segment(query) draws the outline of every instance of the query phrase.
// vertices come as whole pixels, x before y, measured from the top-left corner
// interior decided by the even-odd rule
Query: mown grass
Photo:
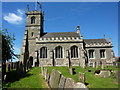
[[[78,76],[79,72],[81,72],[85,73],[86,83],[88,88],[118,88],[118,85],[116,81],[113,77],[104,78],[98,77],[100,76],[95,76],[94,74],[95,70],[98,70],[96,69],[91,67],[87,68],[92,71],[90,72],[86,72],[86,70],[77,66],[73,66],[73,67],[75,70],[75,74],[74,75],[70,75],[68,67],[64,67],[66,66],[62,67],[45,67],[47,68],[49,73],[51,73],[52,69],[55,69],[61,72],[65,77],[69,77],[74,79],[76,83],[77,82],[80,80],[78,80]],[[104,69],[109,69],[116,70],[118,69],[111,66],[107,67]],[[100,67],[97,69],[102,69]]]
[[[9,77],[7,78],[9,79],[14,79],[12,80],[7,80],[9,81],[2,86],[5,88],[48,88],[47,84],[43,78],[43,77],[40,72],[41,72],[40,69],[41,71],[40,67],[36,67],[32,68],[25,76],[18,77],[18,76],[14,70],[14,72],[10,71],[12,72],[8,72],[8,76],[11,76]]]

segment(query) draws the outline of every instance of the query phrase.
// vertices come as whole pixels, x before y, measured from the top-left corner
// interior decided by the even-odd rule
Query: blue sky
[[[81,34],[82,34],[84,39],[93,39],[104,38],[104,36],[105,34],[108,41],[110,37],[111,39],[112,37],[113,45],[113,50],[115,51],[115,55],[118,56],[118,9],[117,2],[74,2],[75,3],[71,2],[42,2],[43,10],[45,14],[44,31],[47,32],[68,32],[75,31],[77,25],[80,25],[81,30]],[[3,29],[7,28],[10,33],[14,33],[15,35],[16,40],[14,41],[15,45],[14,44],[15,52],[15,53],[19,54],[21,45],[22,45],[22,41],[24,33],[25,27],[25,23],[26,15],[25,17],[26,5],[29,4],[30,6],[30,10],[34,10],[35,8],[35,3],[33,2],[10,2],[2,3],[2,26]],[[37,7],[38,9],[40,8],[38,7]]]

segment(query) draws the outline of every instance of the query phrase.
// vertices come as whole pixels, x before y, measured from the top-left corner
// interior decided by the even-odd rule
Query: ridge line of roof
[[[46,32],[46,34],[51,33],[74,33],[72,32]],[[76,33],[77,33],[77,32],[76,31]]]

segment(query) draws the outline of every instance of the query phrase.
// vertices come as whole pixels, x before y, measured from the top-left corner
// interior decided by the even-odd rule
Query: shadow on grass
[[[34,74],[30,74],[28,73],[29,71],[25,74],[18,72],[15,70],[13,71],[11,71],[6,73],[7,77],[6,78],[6,82],[4,82],[4,84],[8,83],[12,83],[13,82],[18,81],[22,78],[28,77]]]

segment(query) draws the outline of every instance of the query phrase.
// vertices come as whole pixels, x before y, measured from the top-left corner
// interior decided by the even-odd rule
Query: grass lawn
[[[8,82],[3,85],[5,89],[6,88],[48,88],[47,84],[43,78],[43,77],[40,72],[41,72],[40,69],[41,71],[40,67],[35,67],[33,68],[28,72],[27,73],[25,76],[18,77],[18,76],[15,70],[10,72],[8,72],[8,77],[9,75],[8,79]]]
[[[77,81],[78,83],[78,73],[80,72],[84,72],[85,73],[86,83],[88,83],[87,87],[90,88],[118,88],[118,85],[115,79],[111,77],[106,78],[102,78],[98,76],[96,76],[95,77],[94,72],[96,69],[91,67],[87,68],[91,70],[91,72],[86,72],[85,69],[81,68],[77,66],[72,67],[75,69],[75,73],[77,74],[71,75],[70,74],[68,68],[69,67],[45,67],[47,68],[49,73],[51,73],[51,70],[54,69],[58,70],[66,77],[70,77],[74,79],[76,83]],[[110,69],[117,70],[117,68],[112,68],[114,67],[110,66],[107,68],[105,69]],[[101,67],[97,68],[100,69],[100,68]]]

